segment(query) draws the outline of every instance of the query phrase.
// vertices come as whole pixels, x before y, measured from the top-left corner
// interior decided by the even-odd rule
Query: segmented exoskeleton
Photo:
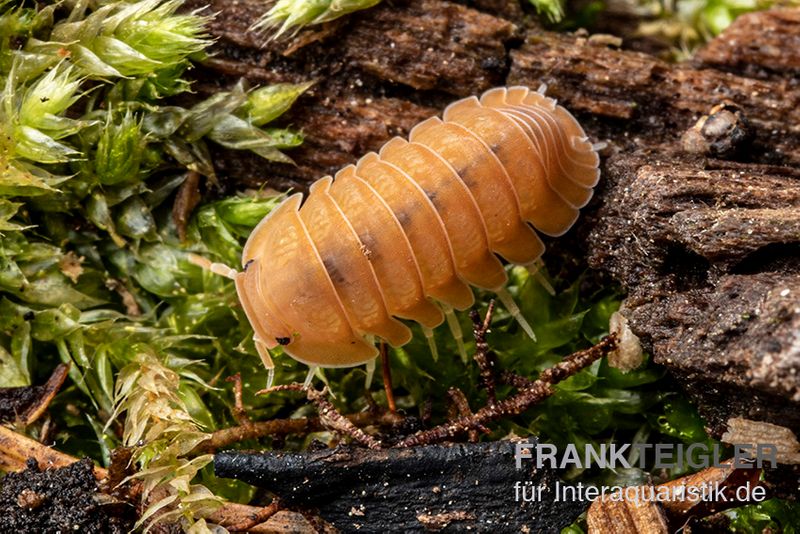
[[[559,237],[577,220],[579,209],[589,201],[599,177],[598,154],[573,116],[551,98],[523,87],[489,89],[481,98],[471,97],[452,103],[440,118],[433,117],[417,125],[406,140],[398,137],[334,175],[314,182],[304,203],[301,194],[291,195],[257,225],[244,247],[242,273],[215,264],[216,271],[234,278],[238,295],[254,330],[256,346],[267,368],[273,368],[268,349],[282,344],[284,352],[313,367],[348,367],[374,361],[376,337],[398,347],[410,341],[411,331],[398,318],[417,321],[427,335],[446,318],[460,343],[461,334],[451,310],[469,308],[474,300],[470,285],[495,292],[530,335],[532,331],[504,287],[508,278],[498,256],[512,263],[531,267],[545,250],[537,232]]]

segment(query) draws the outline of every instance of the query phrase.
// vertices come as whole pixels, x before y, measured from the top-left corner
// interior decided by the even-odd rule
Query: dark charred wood
[[[344,447],[309,453],[220,453],[215,456],[216,476],[239,479],[274,492],[286,506],[315,509],[323,519],[344,532],[415,532],[429,530],[456,532],[471,530],[482,532],[556,532],[568,525],[585,509],[588,503],[556,501],[554,490],[556,477],[554,471],[534,469],[529,461],[516,470],[514,455],[515,443],[510,441],[377,450]],[[529,488],[540,486],[545,487],[538,502],[515,502],[515,485],[517,481]]]

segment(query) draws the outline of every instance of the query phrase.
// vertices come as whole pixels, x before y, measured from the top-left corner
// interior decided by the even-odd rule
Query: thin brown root
[[[252,423],[243,405],[242,397],[243,389],[241,376],[240,372],[236,374],[228,377],[225,380],[234,384],[234,406],[231,411],[234,418],[239,425],[245,426]]]
[[[211,438],[199,444],[192,454],[203,454],[213,452],[244,440],[257,439],[269,436],[275,438],[279,438],[289,435],[302,435],[326,429],[318,417],[311,418],[281,419],[253,422],[247,425],[237,426],[218,430],[212,433]],[[398,414],[367,412],[346,415],[345,417],[358,427],[375,426],[389,430],[399,428],[404,424],[405,418]]]
[[[388,407],[391,413],[396,413],[396,402],[393,393],[393,389],[391,371],[388,354],[388,347],[385,342],[380,342],[380,354],[382,366],[382,371],[384,388],[386,395]]]
[[[455,409],[456,413],[452,418],[459,416],[468,417],[474,415],[469,405],[468,399],[460,389],[454,387],[449,389],[447,393]],[[470,429],[468,432],[468,438],[470,442],[475,443],[479,440],[479,432],[488,434],[491,431],[483,425],[480,425],[475,428]]]
[[[476,350],[474,358],[479,367],[481,384],[486,390],[489,403],[491,405],[496,403],[496,389],[494,371],[496,360],[494,353],[491,351],[486,340],[486,335],[489,331],[495,303],[493,299],[489,303],[485,317],[482,321],[479,314],[476,309],[470,312],[470,317],[473,323],[473,333],[476,343]]]
[[[377,449],[381,448],[381,443],[358,427],[354,425],[351,421],[341,414],[327,398],[326,395],[327,387],[320,391],[310,388],[307,391],[307,397],[310,401],[314,402],[317,406],[321,421],[324,426],[339,433],[350,436],[354,440],[362,445],[372,449]]]
[[[411,435],[398,443],[396,447],[408,447],[432,444],[447,440],[478,427],[503,418],[519,415],[531,407],[554,393],[553,385],[587,367],[616,348],[618,339],[612,333],[592,348],[572,354],[554,366],[543,371],[538,379],[514,395],[496,403],[483,408],[473,415],[462,417],[431,429]]]

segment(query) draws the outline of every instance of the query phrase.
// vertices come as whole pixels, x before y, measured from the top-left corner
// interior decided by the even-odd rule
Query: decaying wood
[[[800,443],[797,437],[792,431],[785,427],[768,423],[752,421],[742,418],[731,418],[727,423],[727,431],[722,435],[721,440],[728,444],[761,443],[771,444],[777,448],[776,459],[782,464],[800,464]]]
[[[24,470],[29,459],[35,459],[40,469],[51,469],[65,467],[74,463],[79,460],[71,456],[60,452],[0,425],[0,471],[13,472]],[[106,469],[99,467],[94,467],[94,473],[97,480],[103,480],[109,475]]]
[[[280,510],[271,515],[267,520],[251,526],[245,531],[254,534],[274,534],[281,533],[308,534],[319,534],[318,530],[303,514],[287,510]],[[238,532],[233,528],[244,522],[259,518],[265,508],[232,503],[228,503],[210,516],[208,521],[226,528],[231,532]]]
[[[732,415],[770,421],[797,430],[800,426],[800,357],[794,340],[800,325],[800,273],[797,269],[800,237],[796,214],[800,211],[800,173],[789,168],[711,160],[695,163],[674,161],[665,150],[613,156],[607,165],[607,174],[617,180],[600,211],[590,238],[590,264],[611,273],[629,289],[626,316],[633,331],[642,338],[659,363],[666,365],[696,399],[713,433],[719,437]]]
[[[68,374],[69,364],[59,364],[53,372],[47,382],[43,385],[22,387],[0,388],[0,423],[13,422],[19,422],[25,425],[29,425],[36,421],[45,411],[63,384]]]
[[[217,476],[237,478],[287,497],[283,501],[289,507],[312,508],[318,511],[321,517],[342,531],[391,532],[413,532],[435,529],[451,532],[475,531],[484,532],[556,532],[569,524],[585,506],[582,502],[556,501],[554,492],[555,474],[549,470],[532,468],[532,464],[523,464],[523,469],[516,469],[514,457],[515,443],[510,440],[490,443],[441,445],[375,450],[347,447],[308,453],[218,453],[214,459]],[[515,502],[515,482],[531,487],[543,486],[540,500],[535,502]]]
[[[676,490],[669,493],[672,498],[665,500],[661,503],[672,523],[678,525],[682,524],[690,517],[703,517],[722,510],[742,505],[748,502],[743,499],[745,493],[737,494],[738,489],[744,487],[749,488],[747,497],[752,495],[752,489],[761,484],[759,480],[762,470],[754,468],[734,468],[729,460],[721,466],[710,467],[698,472],[657,486],[656,489],[665,488]],[[690,498],[689,488],[701,490],[705,489],[710,498],[698,499]],[[718,487],[725,498],[717,499],[713,490]]]
[[[730,460],[719,466],[711,467],[690,475],[656,486],[641,486],[625,491],[633,491],[628,499],[620,500],[616,496],[607,495],[597,499],[591,504],[587,516],[589,534],[620,534],[639,533],[658,534],[672,532],[686,525],[690,518],[699,518],[748,503],[747,498],[752,498],[754,488],[762,484],[759,480],[763,470],[754,468],[734,468]]]
[[[748,78],[729,73],[697,68],[682,64],[672,65],[645,54],[594,46],[585,38],[559,34],[530,35],[521,48],[511,51],[512,63],[507,82],[513,84],[534,85],[546,82],[550,94],[572,111],[603,119],[606,127],[616,126],[610,133],[614,142],[627,145],[630,141],[639,146],[675,140],[699,117],[724,100],[732,101],[739,106],[755,130],[755,137],[748,155],[755,161],[800,164],[800,90],[785,83]]]
[[[670,533],[665,516],[661,507],[657,502],[646,500],[627,500],[615,501],[607,497],[602,497],[594,502],[590,507],[587,514],[588,534],[628,534],[632,533],[655,534],[666,534]]]
[[[768,11],[742,15],[735,20],[723,33],[698,52],[692,60],[695,64],[741,74],[752,78],[771,79],[781,82],[797,78],[800,73],[800,56],[797,52],[800,48],[800,11],[792,8],[777,8]]]

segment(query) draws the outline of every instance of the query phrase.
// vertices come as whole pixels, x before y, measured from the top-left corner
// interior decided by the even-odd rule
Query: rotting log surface
[[[607,198],[591,236],[591,265],[607,270],[631,289],[626,304],[632,329],[647,338],[658,363],[666,365],[699,403],[714,434],[721,435],[730,416],[769,421],[794,429],[800,428],[800,386],[798,374],[800,355],[796,344],[800,325],[800,266],[798,260],[800,233],[800,175],[787,169],[720,161],[703,161],[703,167],[667,160],[661,163],[651,154],[635,156],[614,156],[608,167],[620,180]]]
[[[630,293],[625,305],[634,331],[659,363],[665,365],[695,399],[715,436],[721,434],[729,417],[740,416],[786,425],[800,433],[800,319],[798,197],[800,144],[800,45],[800,9],[782,9],[743,16],[690,63],[671,64],[646,54],[607,47],[592,37],[551,33],[527,26],[515,2],[487,1],[463,5],[437,0],[397,1],[300,33],[292,41],[267,42],[245,30],[264,9],[259,0],[242,0],[233,4],[212,0],[211,11],[220,11],[211,33],[219,39],[215,56],[197,72],[199,95],[230,85],[242,75],[255,83],[313,80],[318,82],[282,121],[307,133],[303,147],[290,153],[299,165],[264,164],[258,157],[214,149],[219,172],[230,184],[303,188],[314,180],[352,162],[395,135],[405,135],[412,126],[454,99],[502,84],[548,85],[548,91],[579,117],[593,139],[608,141],[600,191],[573,231],[555,245],[587,256],[592,267],[617,279]],[[680,134],[722,101],[734,102],[744,116],[753,139],[740,147],[737,163],[680,153]],[[192,0],[190,8],[206,4],[205,0]]]
[[[782,81],[797,86],[800,73],[800,36],[798,29],[800,22],[800,10],[789,8],[777,8],[767,12],[739,17],[717,38],[710,43],[693,58],[694,64],[745,75],[754,78]]]
[[[556,501],[554,486],[556,479],[554,471],[535,469],[531,461],[523,462],[523,469],[515,469],[515,443],[509,440],[490,443],[439,445],[399,449],[372,450],[345,447],[308,453],[218,453],[215,458],[216,476],[236,478],[279,494],[284,506],[317,510],[324,520],[343,532],[416,532],[430,530],[449,532],[556,532],[569,525],[586,506],[584,502]],[[515,502],[515,484],[518,480],[531,493],[533,488],[544,487],[536,502]]]

